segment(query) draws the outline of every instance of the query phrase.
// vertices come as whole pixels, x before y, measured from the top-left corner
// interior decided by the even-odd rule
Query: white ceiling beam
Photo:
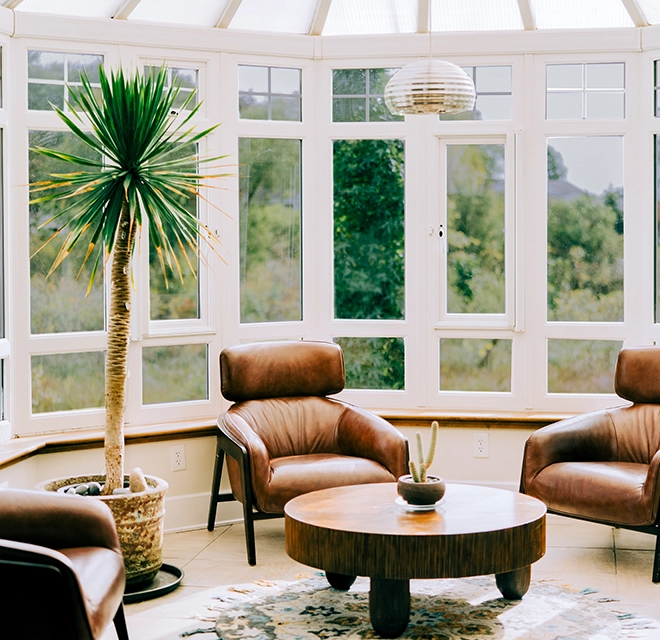
[[[536,30],[537,28],[536,21],[533,9],[530,0],[518,0],[518,4],[523,26],[525,30]]]
[[[219,19],[215,26],[217,28],[228,28],[228,27],[239,8],[241,4],[242,0],[229,0]]]
[[[431,5],[430,0],[418,0],[417,27],[416,32],[421,34],[429,33],[430,25],[430,17]]]
[[[23,0],[3,0],[1,4],[5,7],[13,10],[23,2]]]
[[[126,20],[133,11],[142,0],[124,0],[112,17],[114,19],[122,20]]]
[[[639,4],[636,0],[621,0],[626,10],[630,16],[636,27],[640,27],[649,26],[650,23],[644,13]]]
[[[317,36],[321,35],[326,22],[330,7],[332,3],[332,0],[318,0],[315,12],[308,35]]]

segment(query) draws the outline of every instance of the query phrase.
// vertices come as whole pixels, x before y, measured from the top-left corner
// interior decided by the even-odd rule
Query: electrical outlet
[[[473,456],[476,458],[484,458],[489,457],[488,444],[488,432],[478,432],[474,433],[473,440]]]
[[[174,473],[174,471],[180,471],[186,469],[185,448],[186,447],[182,444],[171,447],[171,469]]]

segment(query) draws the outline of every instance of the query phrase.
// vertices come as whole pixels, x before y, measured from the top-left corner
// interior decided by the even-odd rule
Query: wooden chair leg
[[[223,469],[225,452],[221,445],[219,437],[218,439],[216,455],[216,459],[212,484],[207,527],[208,531],[213,531],[214,529],[217,510],[218,497],[221,479]]]
[[[253,502],[249,461],[249,460],[247,456],[243,458],[241,466],[241,479],[243,499],[243,509],[247,556],[248,558],[248,564],[252,566],[256,565],[256,550],[254,529]]]
[[[660,583],[660,529],[656,534],[656,541],[654,557],[654,561],[652,579],[653,583]]]
[[[129,640],[129,638],[123,605],[121,603],[115,615],[113,620],[118,640]]]

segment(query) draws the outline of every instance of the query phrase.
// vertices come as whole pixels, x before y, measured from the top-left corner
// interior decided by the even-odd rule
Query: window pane
[[[300,121],[301,117],[300,107],[301,107],[300,99],[296,97],[285,97],[273,96],[271,103],[271,120]]]
[[[293,68],[261,67],[239,65],[239,113],[241,118],[248,119],[291,121],[301,121],[301,70]]]
[[[32,356],[31,361],[32,414],[59,411],[99,408],[104,406],[104,365],[105,361],[103,352],[85,352]]]
[[[333,95],[366,95],[366,69],[335,69],[333,72]]]
[[[91,83],[100,83],[99,66],[103,65],[104,56],[98,55],[74,54],[67,54],[66,58],[67,62],[67,82],[81,82],[81,72],[85,72]]]
[[[475,86],[476,93],[511,93],[512,89],[512,70],[510,66],[490,67],[485,66],[481,67],[476,67],[476,73],[474,74]]]
[[[142,350],[143,374],[143,405],[172,403],[208,399],[208,348],[206,344],[197,344],[160,347],[147,347]]]
[[[92,264],[88,264],[79,276],[78,272],[86,253],[84,245],[72,254],[47,278],[48,273],[62,243],[57,239],[51,242],[40,251],[34,254],[51,236],[57,228],[57,223],[48,223],[44,228],[39,227],[68,205],[58,200],[30,205],[30,269],[31,330],[33,334],[61,332],[104,330],[104,294],[101,278],[93,287],[89,295],[85,297]],[[68,132],[30,131],[29,136],[29,146],[40,146],[90,158],[99,156],[82,144],[74,134]],[[76,165],[48,158],[30,151],[30,182],[47,179],[51,173],[69,173],[76,170]]]
[[[366,117],[365,110],[366,102],[365,98],[333,98],[333,122],[362,122],[366,121]]]
[[[184,255],[170,227],[166,227],[165,232],[174,250],[181,272],[171,269],[167,264],[161,265],[153,240],[150,238],[150,316],[152,320],[179,319],[199,318],[199,305],[198,282],[196,275],[199,268],[199,260],[189,248]],[[172,198],[178,200],[190,214],[197,216],[197,200],[193,195],[179,196],[172,194]],[[181,150],[180,157],[195,156],[197,152],[197,145],[191,144]],[[191,163],[189,169],[192,173],[197,170],[195,163]],[[191,264],[195,270],[191,270]]]
[[[386,104],[384,97],[369,97],[369,122],[375,122],[398,121],[403,121],[405,117],[392,114]]]
[[[512,341],[507,339],[440,339],[440,391],[449,391],[511,392],[511,382]]]
[[[616,361],[618,353],[622,347],[622,341],[586,340],[548,340],[548,393],[614,393],[614,374]]]
[[[401,390],[405,388],[405,347],[403,338],[366,338],[345,337],[332,339],[341,346],[344,354],[346,377],[346,389],[372,389]]]
[[[239,144],[240,188],[240,280],[241,322],[245,323],[302,320],[301,274],[301,140],[241,138]]]
[[[448,145],[447,153],[447,312],[452,313],[505,313],[504,174],[504,144],[489,145]]]
[[[373,69],[369,69],[369,94],[383,96],[385,91],[386,86],[389,80],[399,69],[397,68],[375,68]]]
[[[623,321],[623,139],[614,137],[599,137],[552,138],[548,140],[548,319],[552,321]]]
[[[279,94],[300,95],[301,73],[300,69],[288,68],[271,68],[271,92]]]
[[[238,69],[239,75],[239,91],[244,92],[268,93],[269,88],[268,83],[268,67],[258,66],[239,65]]]
[[[33,79],[44,79],[64,81],[64,53],[55,53],[40,51],[28,51],[28,78]]]
[[[547,114],[546,116],[548,120],[561,120],[582,119],[583,115],[583,92],[575,92],[573,93],[551,93],[547,94]]]
[[[624,117],[624,93],[607,93],[595,92],[593,93],[588,93],[586,97],[587,101],[587,108],[586,117],[590,119],[619,119]]]
[[[546,66],[546,80],[548,89],[583,89],[583,79],[584,65],[580,64],[555,65],[551,64]]]
[[[400,140],[336,140],[334,144],[334,293],[336,318],[399,319],[404,318],[404,142]]]
[[[625,67],[623,63],[612,63],[608,64],[594,63],[586,64],[586,89],[624,89],[624,73]]]
[[[477,97],[475,105],[475,119],[492,121],[499,120],[510,120],[512,117],[512,99],[511,95],[482,95]]]
[[[52,111],[51,103],[61,109],[64,109],[64,85],[53,85],[33,83],[28,83],[28,110]]]
[[[660,216],[656,216],[655,239],[655,322],[660,324]],[[660,136],[656,134],[655,137],[655,210],[660,212]]]
[[[240,118],[247,119],[264,120],[268,120],[268,97],[250,94],[241,94],[239,97],[239,112]]]

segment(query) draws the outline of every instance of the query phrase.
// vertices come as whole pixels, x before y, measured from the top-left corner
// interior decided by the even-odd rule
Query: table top
[[[446,495],[434,511],[412,512],[397,503],[396,482],[331,488],[298,496],[285,504],[285,543],[287,554],[301,563],[335,573],[397,579],[455,577],[504,573],[532,564],[545,554],[545,505],[537,499],[509,491],[473,485],[447,484]]]
[[[314,492],[298,496],[285,505],[285,514],[292,519],[317,527],[356,533],[419,536],[459,535],[507,529],[537,521],[545,515],[546,507],[541,501],[519,493],[475,485],[447,484],[445,496],[435,510],[424,512],[410,512],[406,507],[395,502],[397,495],[395,482],[338,487]]]

